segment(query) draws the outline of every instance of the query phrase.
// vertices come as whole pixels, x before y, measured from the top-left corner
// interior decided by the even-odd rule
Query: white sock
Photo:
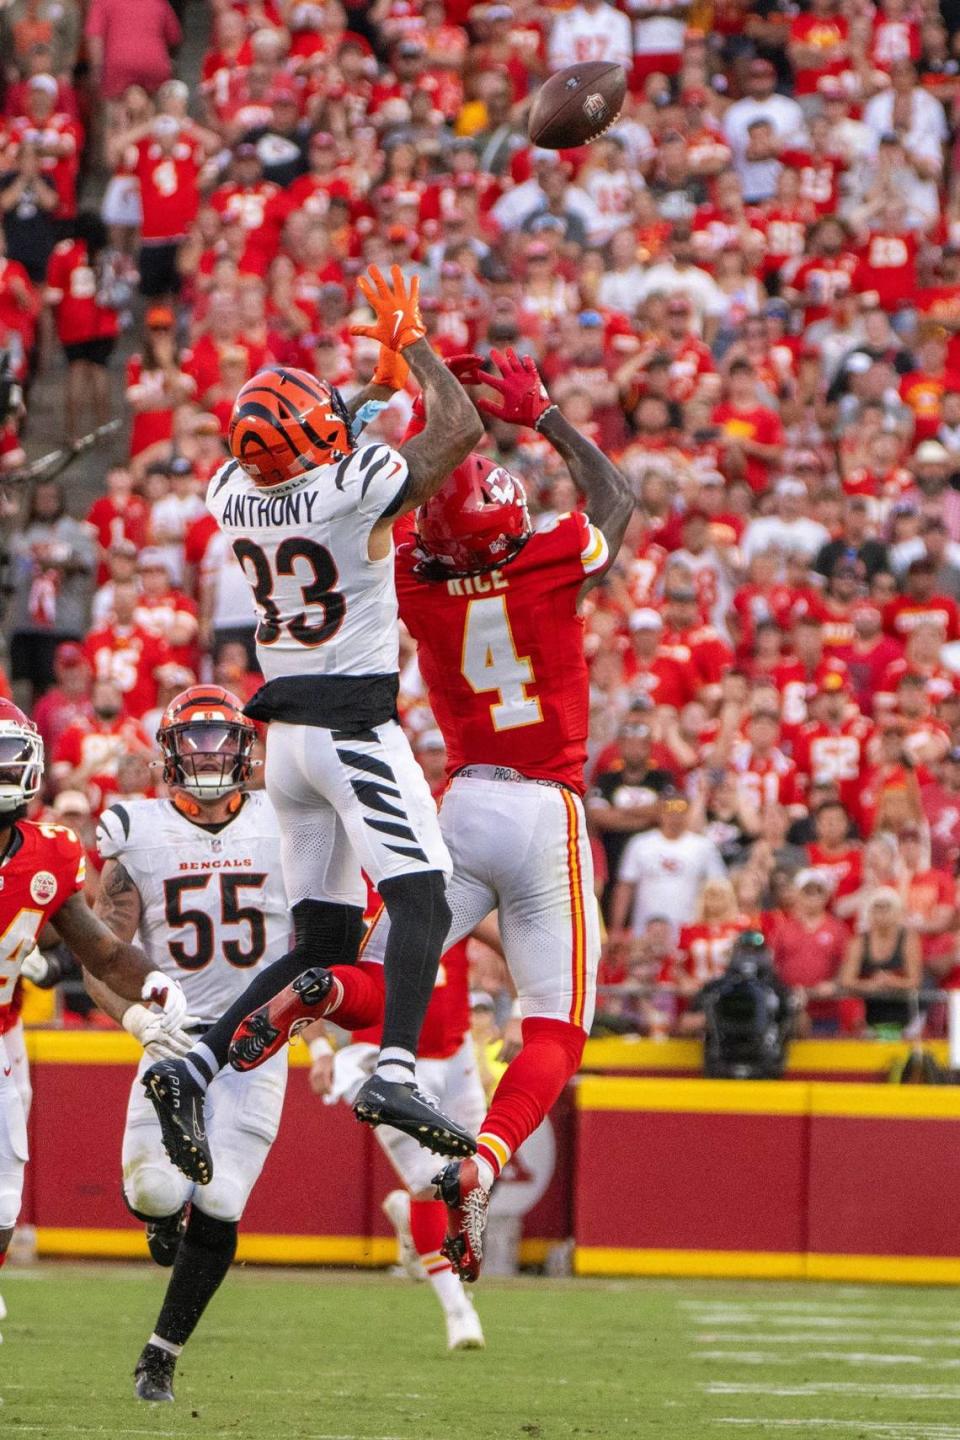
[[[390,1081],[406,1084],[414,1084],[416,1079],[415,1066],[415,1057],[413,1053],[401,1047],[388,1047],[380,1051],[375,1071],[383,1078]]]
[[[154,1333],[150,1336],[149,1344],[166,1352],[176,1358],[182,1354],[183,1347],[167,1340]]]
[[[485,1158],[475,1154],[473,1158],[477,1169],[479,1183],[486,1193],[490,1193],[497,1178],[493,1168]]]
[[[221,1067],[216,1057],[210,1049],[201,1040],[184,1058],[189,1073],[204,1093],[212,1080],[218,1074]]]
[[[446,1314],[458,1313],[463,1310],[468,1302],[463,1285],[459,1278],[449,1266],[428,1272],[428,1280],[443,1309]]]

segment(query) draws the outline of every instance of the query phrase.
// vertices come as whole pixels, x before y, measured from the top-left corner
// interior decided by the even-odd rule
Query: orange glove
[[[409,376],[409,366],[401,354],[381,345],[377,365],[372,378],[372,384],[389,388],[395,391],[403,390]]]
[[[374,339],[388,349],[398,353],[423,338],[427,332],[419,308],[419,277],[412,277],[408,292],[400,266],[391,266],[391,281],[389,285],[377,266],[371,265],[367,277],[359,278],[358,287],[374,311],[376,323],[371,326],[355,325],[350,328],[352,334]]]

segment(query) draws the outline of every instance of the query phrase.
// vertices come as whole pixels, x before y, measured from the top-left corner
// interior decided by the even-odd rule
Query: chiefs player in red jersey
[[[28,821],[25,814],[41,788],[44,760],[43,743],[35,726],[12,702],[0,698],[0,1263],[2,1267],[19,1210],[27,1151],[26,1123],[22,1103],[3,1041],[4,1017],[11,1006],[24,962],[48,921],[86,969],[131,1003],[123,1018],[124,1026],[146,1046],[190,1045],[178,1027],[186,1015],[186,1000],[178,984],[150,967],[142,951],[117,939],[89,909],[84,898],[85,858],[81,842],[68,827]],[[142,1001],[158,1003],[160,1010],[151,1011]]]
[[[501,376],[457,366],[461,382],[490,385],[502,398],[499,404],[480,399],[478,409],[504,422],[536,429],[565,461],[594,518],[571,512],[532,534],[523,491],[510,473],[477,453],[460,465],[437,495],[416,513],[416,534],[397,548],[397,587],[401,616],[418,644],[418,661],[433,712],[447,745],[450,780],[441,811],[441,827],[455,866],[446,894],[453,916],[447,944],[467,936],[490,911],[498,909],[504,951],[521,1006],[523,1047],[502,1078],[478,1135],[476,1159],[448,1164],[436,1181],[449,1213],[444,1251],[463,1280],[479,1276],[490,1189],[512,1154],[539,1124],[578,1067],[592,1018],[600,930],[582,798],[588,715],[588,681],[578,604],[619,550],[634,504],[628,483],[602,452],[581,436],[551,403],[532,360],[491,352]],[[230,1061],[246,1069],[245,1048],[263,1018],[276,1038],[252,1063],[261,1063],[305,1016],[317,1017],[302,976],[237,1029]],[[380,922],[363,953],[370,960],[384,948],[388,925]],[[320,984],[324,1013],[337,1016],[329,985]]]
[[[485,1343],[480,1319],[449,1260],[441,1253],[446,1227],[446,1208],[435,1196],[432,1178],[437,1162],[414,1138],[388,1126],[379,1126],[374,1135],[406,1190],[390,1192],[381,1207],[397,1232],[402,1263],[419,1279],[426,1278],[445,1314],[448,1350],[481,1349]],[[417,1046],[417,1080],[435,1096],[442,1107],[472,1133],[480,1126],[486,1106],[471,1033],[467,940],[463,940],[444,952]],[[311,1089],[330,1103],[340,1099],[351,1105],[381,1045],[381,1023],[352,1032],[349,1044],[334,1054],[321,1021],[304,1031],[313,1062],[310,1074]],[[376,892],[372,893],[374,923],[382,907]],[[382,973],[382,966],[369,965],[369,974]]]

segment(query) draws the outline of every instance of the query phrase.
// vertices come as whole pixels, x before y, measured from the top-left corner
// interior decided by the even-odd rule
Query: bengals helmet
[[[338,461],[353,450],[350,416],[339,390],[299,369],[270,367],[253,376],[238,392],[231,417],[228,440],[232,456],[260,488],[271,489],[297,479],[318,465]]]
[[[44,750],[42,738],[33,722],[11,701],[0,698],[0,817],[8,821],[22,817],[41,788],[44,764]]]
[[[522,484],[505,469],[483,455],[472,453],[451,474],[439,492],[424,504],[417,513],[417,530],[420,546],[439,573],[455,576],[478,574],[508,562],[527,540],[532,529]]]
[[[215,801],[239,789],[248,782],[253,769],[252,752],[257,733],[254,724],[244,715],[238,698],[222,686],[197,684],[183,691],[170,702],[161,719],[156,737],[163,757],[163,780],[168,786],[185,792],[198,801]]]

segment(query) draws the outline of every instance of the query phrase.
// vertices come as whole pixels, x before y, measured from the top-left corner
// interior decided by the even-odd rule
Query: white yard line
[[[923,1421],[915,1422],[893,1422],[820,1418],[788,1419],[760,1417],[725,1417],[718,1417],[717,1423],[740,1427],[749,1426],[758,1431],[777,1428],[788,1429],[818,1429],[854,1432],[858,1435],[870,1434],[881,1440],[960,1440],[960,1427]]]
[[[761,1323],[767,1328],[789,1328],[815,1330],[884,1329],[915,1332],[954,1333],[960,1338],[960,1322],[953,1320],[898,1321],[888,1310],[875,1318],[871,1316],[856,1316],[808,1315],[802,1313],[778,1315],[742,1314],[712,1314],[699,1317],[700,1323],[727,1328],[747,1327]]]
[[[896,1353],[892,1354],[849,1350],[807,1350],[803,1354],[789,1355],[768,1351],[744,1351],[725,1349],[706,1349],[693,1352],[693,1359],[749,1365],[793,1366],[806,1365],[813,1361],[846,1365],[885,1367],[896,1366],[923,1366],[931,1370],[960,1370],[960,1358],[946,1359],[932,1359],[926,1355]]]
[[[712,1331],[703,1331],[696,1337],[699,1344],[788,1345],[806,1345],[823,1346],[831,1338],[819,1331],[806,1331],[800,1330],[788,1333],[769,1334],[763,1332],[730,1334],[721,1329]],[[872,1329],[861,1330],[850,1327],[843,1331],[844,1340],[861,1344],[876,1343],[879,1347],[899,1341],[908,1344],[911,1348],[956,1350],[960,1345],[960,1336],[954,1335],[938,1338],[928,1336],[904,1335],[895,1327],[886,1332]]]
[[[809,1381],[776,1385],[761,1383],[726,1381],[710,1381],[698,1387],[704,1394],[715,1396],[745,1395],[784,1398],[811,1398],[829,1395],[899,1400],[960,1401],[960,1385],[918,1385],[887,1383],[866,1384],[854,1382]]]

